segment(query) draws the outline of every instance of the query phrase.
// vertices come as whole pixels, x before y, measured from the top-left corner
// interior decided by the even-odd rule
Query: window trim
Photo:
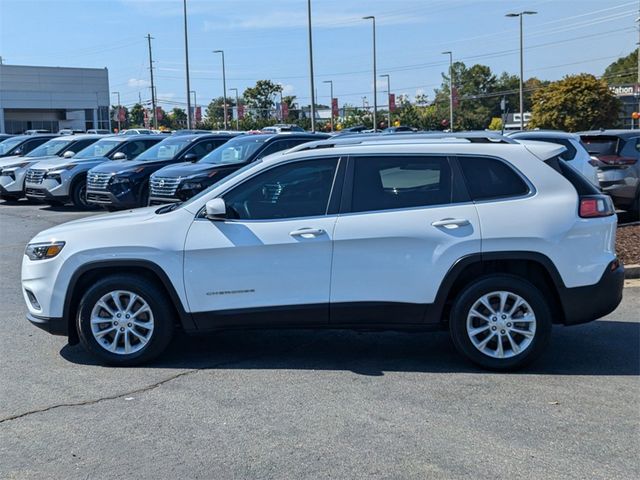
[[[441,208],[447,206],[472,203],[463,180],[461,176],[462,172],[460,170],[455,157],[447,154],[427,153],[387,153],[368,153],[349,155],[347,165],[339,212],[342,215],[349,215],[405,211],[421,209]],[[448,163],[452,177],[452,198],[451,202],[439,204],[374,210],[357,211],[353,211],[352,206],[355,166],[357,158],[370,158],[372,157],[417,157],[422,158],[429,157],[444,158]]]
[[[299,217],[278,218],[270,219],[231,219],[225,218],[223,222],[244,223],[254,223],[279,222],[291,220],[304,219],[321,218],[331,216],[336,216],[340,213],[336,211],[337,200],[333,197],[341,198],[343,189],[345,173],[346,159],[344,156],[336,155],[326,155],[328,156],[306,157],[293,159],[275,164],[263,169],[261,169],[250,176],[245,178],[239,183],[233,185],[223,191],[215,197],[211,198],[207,201],[217,198],[222,198],[234,190],[257,176],[269,171],[275,168],[293,163],[304,163],[315,160],[336,159],[337,163],[326,209],[325,214]],[[206,201],[195,216],[195,220],[202,220],[211,221],[205,217]]]
[[[538,192],[530,180],[517,168],[510,162],[502,158],[490,155],[482,154],[455,154],[455,162],[459,164],[459,168],[461,176],[464,181],[465,187],[469,196],[470,201],[475,204],[479,204],[493,202],[508,201],[517,199],[521,199],[533,196]],[[462,158],[483,158],[496,160],[504,164],[514,172],[525,184],[529,190],[527,193],[519,195],[506,195],[479,200],[475,200],[472,198],[468,188],[468,181],[461,166],[459,160]]]

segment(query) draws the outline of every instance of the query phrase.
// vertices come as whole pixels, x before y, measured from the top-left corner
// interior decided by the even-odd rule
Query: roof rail
[[[305,143],[288,150],[288,153],[318,149],[355,146],[360,146],[369,144],[394,144],[401,143],[405,144],[460,143],[484,143],[513,144],[520,143],[511,138],[493,132],[473,131],[468,132],[432,132],[412,133],[408,132],[387,134],[376,133],[364,134],[356,134],[333,137],[328,139]]]

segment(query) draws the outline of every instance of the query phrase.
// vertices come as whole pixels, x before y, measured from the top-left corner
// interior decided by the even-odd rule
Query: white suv
[[[552,324],[570,325],[594,320],[614,310],[621,300],[624,271],[614,252],[616,220],[610,200],[558,157],[565,147],[539,142],[518,142],[507,139],[478,143],[478,138],[335,139],[307,144],[246,166],[185,203],[77,220],[42,232],[28,244],[23,261],[22,284],[30,321],[53,334],[67,335],[71,343],[78,342],[108,365],[131,365],[150,360],[164,350],[177,328],[190,333],[241,327],[305,327],[420,331],[448,327],[457,349],[477,364],[497,370],[518,368],[540,354],[550,337]]]

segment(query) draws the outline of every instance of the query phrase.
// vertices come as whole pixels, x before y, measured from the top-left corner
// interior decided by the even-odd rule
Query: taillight
[[[584,196],[580,197],[579,212],[579,216],[583,218],[587,218],[604,217],[616,214],[611,200],[607,195],[592,195],[590,196]]]
[[[615,155],[602,155],[598,157],[601,162],[610,165],[632,165],[637,162],[637,158],[630,157],[626,157]]]

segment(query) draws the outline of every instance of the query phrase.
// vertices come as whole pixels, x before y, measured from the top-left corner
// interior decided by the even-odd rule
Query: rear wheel
[[[147,362],[158,356],[171,341],[173,330],[172,305],[165,299],[166,295],[152,282],[142,277],[123,275],[114,275],[101,280],[87,290],[83,296],[78,309],[77,326],[81,343],[90,352],[106,364],[118,366],[130,366]]]
[[[450,322],[450,331],[454,344],[459,351],[473,362],[483,367],[495,370],[512,370],[522,367],[535,359],[544,349],[549,342],[552,326],[550,309],[542,293],[532,284],[518,277],[506,275],[492,275],[480,279],[467,286],[458,296],[453,305]]]

